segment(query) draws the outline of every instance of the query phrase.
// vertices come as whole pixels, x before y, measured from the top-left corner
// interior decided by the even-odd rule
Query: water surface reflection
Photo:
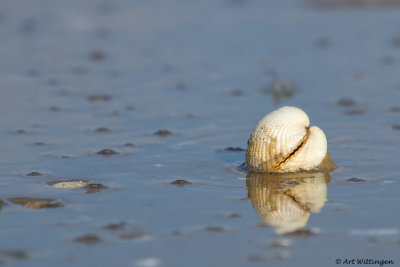
[[[266,224],[275,228],[276,233],[281,234],[285,234],[290,233],[305,227],[310,216],[310,212],[317,213],[321,210],[325,203],[327,198],[327,184],[330,180],[330,173],[320,172],[301,172],[293,173],[271,174],[252,172],[247,174],[246,183],[248,194],[254,208],[258,214],[266,223]]]

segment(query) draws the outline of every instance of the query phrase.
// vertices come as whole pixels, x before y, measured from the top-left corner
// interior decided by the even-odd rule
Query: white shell
[[[301,170],[310,170],[318,166],[322,161],[327,153],[327,143],[325,135],[321,129],[315,126],[309,127],[309,119],[306,113],[298,108],[285,106],[268,114],[261,120],[253,131],[248,142],[248,146],[246,156],[246,164],[253,170],[268,172],[293,172]]]
[[[61,181],[57,183],[55,183],[51,186],[58,188],[77,188],[86,186],[88,183],[88,182],[81,180],[77,180],[75,181]]]

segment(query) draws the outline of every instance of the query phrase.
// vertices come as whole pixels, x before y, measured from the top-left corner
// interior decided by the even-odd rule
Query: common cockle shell
[[[285,106],[270,113],[261,119],[248,140],[248,146],[246,154],[246,164],[253,170],[267,172],[295,172],[301,170],[310,170],[319,166],[327,154],[327,143],[325,135],[321,129],[316,126],[309,127],[310,122],[306,113],[301,109],[294,107]]]

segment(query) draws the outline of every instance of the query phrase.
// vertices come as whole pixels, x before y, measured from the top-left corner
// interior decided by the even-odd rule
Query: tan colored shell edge
[[[309,122],[307,114],[303,111],[295,107],[283,107],[266,115],[257,125],[253,131],[248,141],[248,147],[246,153],[246,163],[249,168],[256,171],[272,173],[295,172],[302,170],[311,170],[319,166],[327,154],[327,144],[326,137],[322,130],[315,126],[308,128]],[[296,144],[296,139],[299,140]]]
[[[299,143],[299,144],[292,152],[285,156],[285,157],[280,163],[273,167],[269,170],[267,171],[278,171],[284,168],[286,162],[304,147],[305,143],[307,143],[308,140],[310,135],[310,131],[308,127],[306,129],[306,133],[302,140]]]
[[[285,106],[269,113],[260,120],[255,128],[252,132],[248,142],[248,147],[246,157],[246,161],[252,169],[263,170],[270,170],[274,167],[279,165],[289,155],[298,147],[306,134],[306,128],[309,124],[309,119],[306,113],[302,110],[298,108]]]

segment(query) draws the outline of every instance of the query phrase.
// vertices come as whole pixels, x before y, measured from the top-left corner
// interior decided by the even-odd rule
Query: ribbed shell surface
[[[321,129],[315,126],[313,126],[309,129],[310,133],[308,139],[298,151],[291,156],[289,160],[286,161],[282,167],[284,170],[291,171],[297,171],[300,169],[305,170],[309,170],[313,168],[318,166],[322,161],[327,153],[327,143],[325,135]]]
[[[326,138],[323,132],[319,128],[314,126],[309,129],[309,119],[306,113],[299,108],[286,106],[274,111],[270,113],[261,120],[253,131],[248,141],[248,146],[246,154],[246,163],[253,170],[269,172],[292,172],[300,170],[309,170],[317,166],[321,162],[325,155],[327,149]]]

